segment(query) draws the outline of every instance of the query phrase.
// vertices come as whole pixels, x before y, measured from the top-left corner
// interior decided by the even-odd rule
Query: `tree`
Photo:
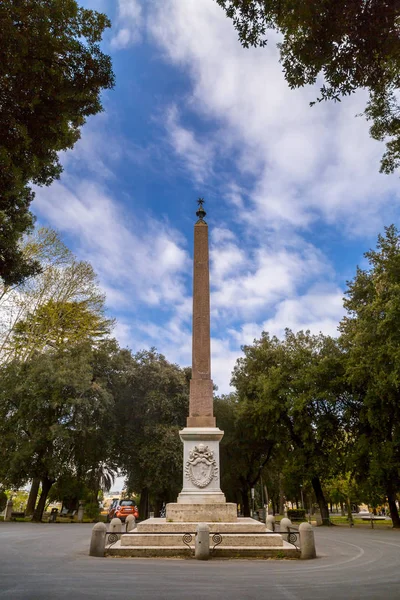
[[[33,352],[42,352],[48,349],[59,349],[79,343],[84,339],[90,341],[92,345],[110,332],[112,321],[89,309],[85,301],[78,302],[74,301],[68,302],[49,300],[46,304],[42,305],[33,313],[29,313],[25,320],[18,321],[13,329],[12,336],[8,346],[14,350],[14,356],[25,360],[31,356]]]
[[[40,273],[26,279],[21,283],[14,285],[0,285],[0,361],[5,363],[15,359],[28,360],[33,354],[89,340],[92,344],[106,335],[112,329],[113,321],[105,316],[104,296],[98,288],[96,275],[89,263],[77,261],[73,254],[61,241],[57,233],[49,228],[41,228],[24,239],[21,249],[25,258],[36,261],[40,266]],[[27,516],[32,514],[35,508],[40,482],[38,478],[33,478],[26,511]]]
[[[244,516],[250,516],[250,491],[259,481],[264,468],[271,457],[275,441],[272,436],[263,436],[264,431],[261,427],[256,431],[251,420],[246,419],[243,414],[242,407],[236,395],[232,394],[214,398],[214,410],[219,427],[224,431],[224,436],[221,442],[221,486],[229,501],[240,502]]]
[[[400,520],[396,502],[396,496],[400,487],[400,234],[395,225],[385,228],[385,236],[379,235],[377,249],[364,253],[369,265],[367,269],[358,268],[354,279],[348,283],[344,305],[348,312],[340,324],[341,342],[346,353],[346,375],[355,393],[361,399],[352,457],[359,480],[369,478],[371,485],[386,491],[394,527],[400,528]]]
[[[245,356],[238,360],[233,372],[232,383],[236,387],[242,407],[242,416],[262,439],[268,439],[285,448],[297,470],[303,473],[302,480],[310,479],[325,524],[329,524],[329,513],[321,482],[340,467],[339,459],[344,438],[343,419],[349,400],[343,381],[343,358],[337,343],[334,339],[322,335],[314,336],[307,332],[294,333],[287,329],[283,341],[264,332],[260,340],[255,340],[254,344],[243,348]]]
[[[116,406],[117,430],[115,451],[119,466],[127,477],[128,492],[140,492],[140,500],[139,513],[142,519],[146,517],[150,501],[154,504],[155,512],[159,511],[163,502],[174,500],[182,485],[182,444],[179,438],[179,431],[185,424],[188,411],[190,369],[182,369],[177,365],[169,363],[164,356],[152,349],[148,351],[141,351],[131,357],[130,366],[119,386]]]
[[[232,21],[239,34],[239,40],[244,47],[255,46],[265,47],[267,29],[275,29],[283,35],[282,42],[278,44],[284,73],[290,87],[295,88],[315,83],[320,75],[325,79],[318,100],[329,100],[340,101],[341,97],[349,95],[361,88],[369,91],[369,100],[365,112],[366,119],[372,121],[371,136],[378,140],[387,140],[386,150],[381,163],[381,172],[392,173],[400,164],[400,105],[397,97],[400,84],[400,6],[398,2],[387,0],[321,0],[314,2],[299,0],[221,0],[216,0]]]
[[[58,347],[62,344],[78,342],[84,339],[93,339],[101,337],[108,333],[113,325],[113,321],[105,316],[105,298],[99,289],[96,275],[89,263],[77,260],[70,250],[62,243],[57,233],[48,228],[41,228],[31,236],[26,237],[23,247],[24,256],[33,258],[40,263],[41,273],[25,280],[20,284],[12,286],[0,285],[0,362],[7,362],[15,358],[24,360],[29,358],[33,352],[42,351],[49,346]]]
[[[80,129],[88,117],[102,111],[100,96],[102,90],[112,88],[114,83],[110,57],[101,52],[99,44],[105,29],[111,24],[104,14],[79,7],[76,0],[3,0],[0,5],[0,135],[0,275],[6,285],[16,284],[39,270],[39,263],[25,256],[18,245],[22,235],[32,230],[35,217],[28,211],[34,195],[28,184],[47,185],[60,176],[62,169],[57,153],[72,147],[80,137]]]
[[[16,360],[0,367],[1,386],[0,393],[0,473],[3,484],[18,487],[34,477],[41,479],[42,489],[39,501],[34,511],[33,520],[41,520],[49,491],[55,482],[72,475],[81,480],[92,481],[90,470],[103,463],[113,468],[114,462],[112,452],[114,399],[105,373],[100,369],[104,364],[104,353],[113,362],[119,351],[116,344],[106,341],[104,348],[94,350],[86,343],[51,352],[36,354],[27,361]]]

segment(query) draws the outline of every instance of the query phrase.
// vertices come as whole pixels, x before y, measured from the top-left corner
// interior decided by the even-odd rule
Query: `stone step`
[[[231,547],[283,547],[283,538],[278,534],[272,534],[253,533],[249,534],[241,533],[225,533],[221,534],[222,540],[218,547],[226,546]],[[130,546],[155,546],[160,547],[165,546],[170,547],[177,546],[181,546],[183,542],[181,533],[150,533],[146,534],[138,532],[127,534],[121,536],[121,547]],[[210,537],[210,547],[214,546],[216,542],[212,538],[213,534],[211,532]],[[192,534],[192,540],[187,541],[192,545],[194,545],[196,535]]]
[[[220,558],[241,559],[245,558],[262,559],[283,559],[295,559],[300,558],[300,551],[285,543],[283,547],[275,547],[266,548],[254,546],[240,547],[220,547],[216,548],[210,559]],[[106,551],[106,556],[141,558],[173,558],[194,559],[194,548],[190,549],[185,546],[140,546],[142,547],[128,546],[122,547],[118,541],[114,546]]]
[[[196,533],[198,523],[190,522],[169,522],[164,518],[150,518],[137,524],[137,531],[141,533],[160,532],[169,531],[167,532]],[[266,527],[264,523],[255,520],[251,518],[238,518],[235,523],[227,522],[207,522],[212,533],[237,532],[249,532],[261,533],[266,531]]]

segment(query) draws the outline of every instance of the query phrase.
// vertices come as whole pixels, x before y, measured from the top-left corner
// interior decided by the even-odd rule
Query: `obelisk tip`
[[[203,205],[205,201],[203,198],[199,198],[197,201],[199,207],[196,213],[198,219],[197,223],[205,223],[204,218],[206,216],[206,212],[204,209]]]

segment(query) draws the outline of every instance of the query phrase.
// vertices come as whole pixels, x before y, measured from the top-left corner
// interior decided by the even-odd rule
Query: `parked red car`
[[[121,499],[115,499],[111,505],[110,509],[107,516],[107,521],[110,522],[113,517],[119,518],[123,523],[127,516],[131,514],[137,519],[139,516],[138,508],[133,500]]]

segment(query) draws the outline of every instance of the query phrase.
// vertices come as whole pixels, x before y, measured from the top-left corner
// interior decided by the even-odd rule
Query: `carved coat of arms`
[[[203,444],[199,444],[190,451],[188,459],[185,466],[185,475],[194,485],[200,488],[206,487],[217,475],[218,467],[214,458],[214,453],[209,448],[209,447]]]

